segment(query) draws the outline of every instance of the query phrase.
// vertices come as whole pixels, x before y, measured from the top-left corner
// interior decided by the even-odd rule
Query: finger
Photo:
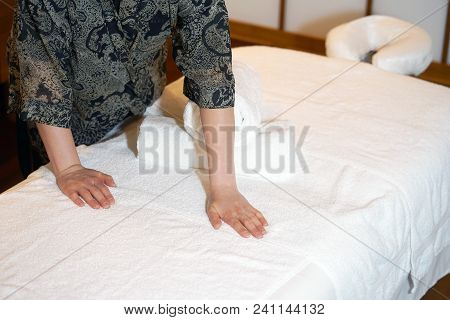
[[[260,211],[254,208],[252,208],[252,210],[256,216],[262,224],[262,225],[266,227],[268,226],[268,222],[267,221]]]
[[[93,197],[91,193],[88,189],[83,189],[78,192],[82,198],[90,207],[94,209],[98,209],[101,207],[99,203]]]
[[[82,207],[84,206],[84,202],[83,201],[78,194],[78,193],[75,192],[73,193],[69,195],[68,194],[69,199],[73,201],[77,206]]]
[[[115,187],[117,186],[112,176],[106,174],[102,174],[102,176],[104,184],[105,184],[110,187]]]
[[[215,209],[211,208],[209,210],[208,208],[207,214],[210,222],[214,229],[219,229],[221,225],[221,219],[219,215]]]
[[[244,217],[240,219],[241,222],[254,237],[259,239],[263,237],[262,233],[258,229],[251,219],[247,216]]]
[[[249,238],[251,235],[250,233],[239,220],[235,220],[231,223],[228,224],[241,236],[245,238]]]
[[[110,205],[108,201],[104,195],[98,187],[94,185],[90,185],[92,186],[89,186],[89,190],[92,195],[97,202],[104,208],[110,208]]]
[[[253,223],[257,229],[260,234],[261,232],[261,236],[262,235],[266,234],[266,231],[262,223],[256,216],[252,211],[248,211],[248,217]]]
[[[245,212],[242,213],[246,214],[251,219],[254,224],[262,234],[266,234],[266,231],[264,227],[264,223],[258,218],[257,214],[257,210],[255,209],[251,206],[250,206],[246,208]]]
[[[108,205],[113,205],[115,202],[115,200],[108,187],[104,185],[98,187],[103,194],[106,199],[106,201],[110,204]]]

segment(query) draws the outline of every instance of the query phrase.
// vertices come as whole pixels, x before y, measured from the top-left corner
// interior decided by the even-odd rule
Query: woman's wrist
[[[230,179],[230,178],[225,179],[221,179],[216,177],[210,177],[210,195],[213,196],[223,193],[237,192],[238,190],[237,184],[235,178]]]
[[[77,162],[57,169],[52,165],[54,174],[56,178],[60,177],[62,175],[79,170],[79,169],[83,168],[80,162]]]
[[[81,163],[77,153],[71,130],[68,128],[61,128],[39,123],[36,124],[36,125],[50,160],[52,171],[57,178],[64,171],[77,166],[81,166]]]

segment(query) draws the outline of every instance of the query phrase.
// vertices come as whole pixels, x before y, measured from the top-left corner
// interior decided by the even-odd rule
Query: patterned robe
[[[224,108],[234,106],[234,79],[231,66],[231,51],[227,10],[223,0],[121,0],[116,10],[116,0],[18,0],[14,23],[8,46],[10,69],[10,94],[9,111],[17,113],[20,120],[30,123],[41,123],[64,128],[71,128],[76,145],[96,143],[116,125],[129,116],[143,114],[146,108],[160,96],[166,83],[165,64],[167,55],[166,40],[171,36],[173,43],[173,54],[176,64],[185,76],[184,94],[202,108]]]

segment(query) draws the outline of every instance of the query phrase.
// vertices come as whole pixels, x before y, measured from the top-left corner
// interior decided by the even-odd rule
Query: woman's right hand
[[[109,187],[117,187],[112,177],[108,175],[95,170],[85,168],[79,164],[75,164],[60,172],[56,176],[56,182],[61,191],[77,205],[81,208],[86,203],[94,209],[104,208],[108,208],[116,202],[114,198],[109,190]]]
[[[36,123],[37,128],[43,141],[51,164],[52,170],[55,175],[57,184],[61,191],[77,205],[81,207],[86,203],[91,207],[95,209],[104,208],[109,208],[115,201],[108,187],[116,187],[115,183],[112,177],[103,173],[83,167],[80,162],[75,145],[71,129],[57,127],[40,123]]]

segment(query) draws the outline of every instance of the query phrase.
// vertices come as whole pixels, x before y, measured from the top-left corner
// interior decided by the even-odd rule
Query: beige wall
[[[269,27],[278,28],[279,8],[279,0],[226,0],[227,7],[231,18],[236,20]]]
[[[366,0],[340,0],[336,1],[322,0],[288,0],[286,10],[286,30],[319,38],[325,38],[326,34],[334,27],[348,21],[364,16],[366,9]]]
[[[313,37],[324,38],[329,30],[337,25],[365,15],[366,5],[366,0],[287,0],[286,15],[286,30]],[[278,28],[279,0],[226,0],[232,19],[255,24]],[[373,0],[373,13],[394,16],[415,23],[438,8],[446,5],[447,0]],[[439,62],[441,58],[447,9],[444,7],[429,18],[419,24],[429,33],[433,40],[434,59]]]

